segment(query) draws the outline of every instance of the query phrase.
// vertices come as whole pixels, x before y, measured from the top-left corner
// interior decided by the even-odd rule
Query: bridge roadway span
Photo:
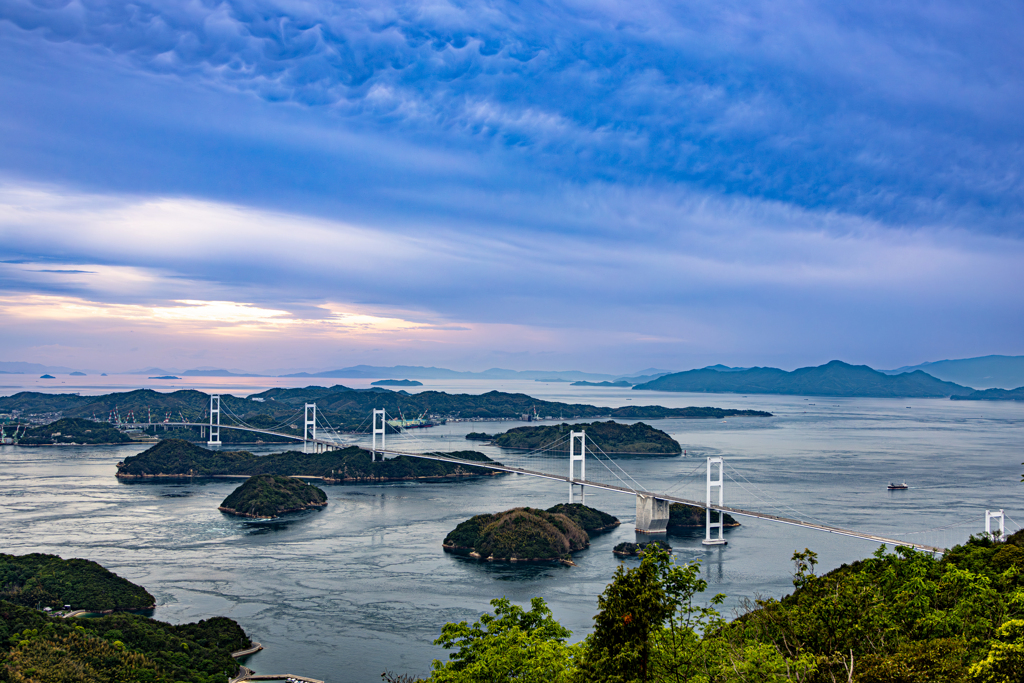
[[[734,515],[761,519],[896,546],[902,546],[935,553],[945,552],[944,548],[913,543],[871,534],[764,513],[725,506],[720,506],[670,495],[584,480],[572,480],[567,476],[556,475],[493,463],[466,460],[435,454],[427,454],[385,450],[379,450],[378,453],[393,456],[404,456],[435,460],[479,467],[576,484],[598,489],[633,495],[639,494],[701,508],[723,511]],[[303,441],[302,437],[268,430],[220,424],[220,429],[231,429],[271,435]],[[145,427],[153,425],[199,427],[209,427],[208,423],[169,422],[138,424]],[[306,441],[330,448],[344,447],[348,445],[327,439],[310,439]]]

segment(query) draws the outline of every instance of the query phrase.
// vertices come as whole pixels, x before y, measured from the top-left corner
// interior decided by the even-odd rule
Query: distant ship
[[[910,488],[905,482],[897,484],[895,483],[890,483],[887,488],[890,490],[906,490]]]

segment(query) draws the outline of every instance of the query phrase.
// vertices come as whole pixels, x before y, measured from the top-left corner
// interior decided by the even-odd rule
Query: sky
[[[838,359],[887,369],[947,358],[1024,353],[1024,10],[1020,3],[730,1],[426,2],[1,0],[0,28],[0,359],[116,371],[142,367],[226,367],[250,371],[321,370],[358,364],[631,372],[650,367],[685,369],[716,363],[794,368]]]

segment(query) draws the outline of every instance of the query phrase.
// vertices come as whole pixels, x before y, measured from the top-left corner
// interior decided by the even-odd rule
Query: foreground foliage
[[[1024,678],[1024,532],[1018,532],[1002,543],[978,537],[938,558],[903,547],[889,553],[882,547],[872,557],[819,576],[814,573],[817,557],[809,549],[794,553],[794,592],[780,600],[757,600],[730,623],[715,608],[724,598],[719,594],[704,602],[696,599],[707,587],[696,565],[676,565],[667,553],[648,547],[638,567],[621,566],[599,600],[594,632],[579,644],[569,645],[539,597],[527,613],[503,601],[494,601],[495,615],[485,615],[476,625],[447,624],[437,644],[456,650],[449,662],[435,661],[430,681],[450,683],[547,680],[580,683],[617,683],[666,682],[730,683],[799,681],[809,683],[1020,683]],[[495,677],[483,676],[483,661]]]
[[[127,609],[145,609],[155,605],[155,599],[143,588],[120,577],[94,562],[82,559],[65,560],[55,555],[37,554],[19,556],[0,554],[0,599],[16,604],[30,607],[59,609],[69,604],[74,609],[84,609],[96,611]]]
[[[70,683],[113,683],[156,682],[222,683],[237,671],[238,666],[230,652],[250,646],[250,640],[234,621],[220,617],[191,624],[171,625],[136,615],[121,613],[94,619],[65,619],[47,616],[35,610],[0,600],[0,681],[19,683],[65,682]]]

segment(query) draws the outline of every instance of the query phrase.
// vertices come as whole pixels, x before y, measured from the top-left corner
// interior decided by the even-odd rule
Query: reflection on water
[[[612,556],[616,543],[635,540],[633,498],[609,492],[587,493],[587,503],[622,518],[622,526],[592,539],[591,547],[573,556],[577,566],[486,563],[442,552],[444,535],[469,516],[524,505],[545,508],[566,499],[565,484],[517,476],[438,482],[324,485],[330,504],[324,509],[264,522],[222,514],[216,507],[241,482],[221,479],[122,483],[113,476],[118,461],[147,447],[139,444],[114,447],[0,447],[0,535],[5,553],[46,552],[93,559],[147,588],[159,601],[155,617],[179,623],[221,614],[237,619],[267,649],[249,659],[247,665],[263,673],[296,672],[335,682],[377,681],[383,669],[425,675],[431,659],[444,654],[432,645],[444,621],[475,620],[493,598],[504,596],[520,604],[539,594],[548,601],[557,617],[580,638],[590,629],[597,599],[618,565],[634,566],[639,560]],[[942,401],[843,400],[810,406],[799,397],[670,396],[674,404],[771,409],[776,418],[717,421],[664,420],[654,423],[679,440],[689,457],[627,460],[622,463],[647,488],[703,499],[703,457],[721,454],[730,465],[725,502],[885,534],[909,534],[967,520],[953,529],[903,536],[927,543],[954,543],[981,529],[984,510],[1004,508],[1012,521],[1024,521],[1020,490],[1020,444],[1024,442],[1024,406]],[[669,539],[678,561],[700,561],[711,593],[727,593],[726,612],[753,595],[780,596],[791,590],[792,552],[807,547],[819,553],[823,571],[869,555],[876,547],[868,542],[760,521],[743,520],[744,526],[727,530],[728,547],[702,547],[703,529],[690,530]],[[501,431],[517,423],[454,423],[417,432],[410,445],[433,451],[463,448],[468,431]],[[890,493],[884,487],[890,479],[908,480],[911,490]],[[645,392],[631,393],[645,403],[660,403]]]

